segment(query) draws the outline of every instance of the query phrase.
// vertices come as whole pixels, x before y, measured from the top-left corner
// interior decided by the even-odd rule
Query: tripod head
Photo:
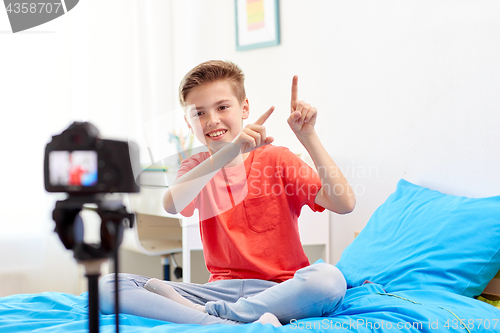
[[[53,218],[56,224],[55,230],[66,249],[73,251],[75,259],[80,262],[97,259],[105,259],[114,256],[114,252],[119,246],[123,238],[123,227],[133,227],[134,214],[127,212],[126,208],[121,202],[115,201],[105,201],[101,196],[95,195],[90,196],[70,196],[66,200],[57,202],[53,214]],[[79,214],[84,209],[84,205],[89,203],[96,204],[97,208],[93,210],[98,214],[101,219],[101,226],[100,228],[101,244],[88,244],[83,241],[84,231],[83,222]]]

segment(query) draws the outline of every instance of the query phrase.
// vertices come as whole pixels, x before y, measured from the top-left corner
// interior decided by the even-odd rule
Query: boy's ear
[[[247,119],[249,116],[249,103],[248,98],[244,98],[246,99],[243,102],[243,113],[242,117],[243,119]]]
[[[189,123],[185,115],[184,114],[184,119],[191,133],[194,134],[193,128],[192,127]]]

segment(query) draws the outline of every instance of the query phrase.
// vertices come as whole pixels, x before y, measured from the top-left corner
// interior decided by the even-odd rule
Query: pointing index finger
[[[292,82],[291,97],[291,101],[292,113],[295,109],[297,104],[298,98],[298,77],[296,74],[293,78]]]
[[[259,117],[259,119],[254,124],[263,125],[266,120],[267,120],[274,110],[275,109],[273,105],[272,107]]]

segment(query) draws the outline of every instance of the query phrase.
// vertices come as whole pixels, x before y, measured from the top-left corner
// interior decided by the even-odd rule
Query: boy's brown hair
[[[235,64],[229,61],[211,60],[199,64],[186,74],[182,80],[179,87],[179,99],[182,106],[186,106],[185,100],[187,96],[192,90],[198,86],[220,80],[228,80],[231,84],[235,95],[240,103],[241,103],[245,100],[246,96],[244,85],[244,75],[241,69]]]

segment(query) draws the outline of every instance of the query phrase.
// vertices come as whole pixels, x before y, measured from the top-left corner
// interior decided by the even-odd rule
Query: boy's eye
[[[221,105],[223,106],[219,106],[219,110],[222,110],[220,111],[225,110],[229,107],[227,106],[223,105]]]
[[[200,112],[193,113],[192,117],[198,117],[202,115],[204,113],[200,111]]]

